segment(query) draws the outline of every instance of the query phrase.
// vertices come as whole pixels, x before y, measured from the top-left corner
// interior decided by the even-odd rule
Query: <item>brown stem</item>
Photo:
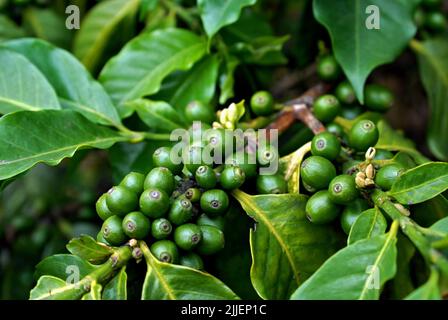
[[[326,130],[324,126],[314,115],[310,110],[306,104],[298,104],[293,106],[295,117],[301,121],[308,126],[312,132],[316,135]]]

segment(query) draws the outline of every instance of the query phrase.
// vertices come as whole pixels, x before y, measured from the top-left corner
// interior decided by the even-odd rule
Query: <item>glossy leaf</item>
[[[390,298],[395,300],[404,298],[408,295],[415,290],[414,281],[413,277],[414,267],[411,261],[414,257],[416,252],[416,249],[412,242],[406,236],[401,233],[398,233],[397,250],[397,269],[395,277],[391,280],[391,284],[388,286],[390,289]]]
[[[113,252],[112,248],[104,244],[97,242],[91,237],[86,235],[80,236],[82,237],[72,239],[66,246],[68,251],[75,255],[80,257],[85,260],[89,261],[90,263],[97,264],[104,262]]]
[[[441,220],[448,216],[448,200],[441,194],[431,199],[416,205],[412,207],[412,214],[413,220],[417,222],[421,226],[428,227],[440,220]]]
[[[329,259],[303,284],[294,293],[291,298],[301,300],[310,300],[314,299],[327,300],[375,300],[379,298],[382,286],[396,274],[396,265],[397,251],[396,247],[398,223],[394,223],[388,234],[358,241],[352,245],[346,247],[338,252]]]
[[[358,98],[363,104],[364,98],[364,86],[367,78],[372,71],[380,65],[391,62],[403,51],[416,32],[416,27],[413,21],[413,10],[416,4],[408,1],[372,0],[313,0],[315,18],[326,27],[330,34],[332,42],[332,46],[335,56],[354,88]],[[367,27],[372,18],[372,12],[368,11],[373,6],[379,11],[379,15],[376,19],[379,24],[379,29]]]
[[[94,70],[107,47],[108,43],[113,40],[113,37],[122,21],[127,17],[135,15],[140,4],[140,0],[107,0],[99,3],[90,10],[83,20],[80,29],[76,35],[73,50],[74,54],[78,57],[88,70]]]
[[[153,129],[157,129],[161,131],[170,132],[176,129],[180,128],[185,127],[184,123],[178,112],[170,105],[163,101],[153,101],[145,99],[139,99],[127,104],[134,110],[136,110],[141,120],[149,127]]]
[[[40,162],[50,165],[58,165],[65,157],[72,157],[77,150],[83,148],[98,148],[103,149],[108,148],[116,142],[126,140],[120,134],[107,128],[93,124],[77,112],[66,110],[47,110],[36,112],[19,112],[6,115],[0,119],[0,180],[7,179],[27,170]]]
[[[339,248],[339,238],[329,226],[321,226],[313,224],[306,219],[305,207],[307,199],[305,196],[296,194],[251,196],[241,191],[236,191],[232,194],[239,202],[248,215],[257,221],[255,229],[251,230],[250,237],[252,260],[251,278],[253,286],[260,296],[265,299],[287,299],[296,288],[302,283],[329,257]]]
[[[159,262],[150,252],[146,244],[142,244],[141,246],[147,265],[147,271],[142,290],[142,300],[234,300],[238,298],[225,284],[210,274],[183,266]]]
[[[240,63],[240,62],[237,58],[233,56],[228,56],[225,62],[225,68],[224,72],[220,76],[219,83],[220,89],[219,104],[223,104],[229,99],[234,97],[234,82],[235,84],[234,74],[236,69]]]
[[[448,234],[448,217],[447,217],[438,221],[429,228],[432,230],[437,231]]]
[[[163,29],[147,34],[145,33],[133,39],[121,50],[119,54],[110,60],[103,69],[100,75],[100,80],[111,96],[113,100],[119,107],[121,117],[128,116],[132,113],[132,109],[124,107],[124,103],[133,100],[156,93],[160,88],[162,80],[173,71],[190,69],[206,52],[206,43],[203,39],[188,31],[180,29]]]
[[[257,38],[253,39],[248,43],[239,43],[235,45],[234,54],[240,57],[242,61],[248,64],[264,65],[267,66],[280,64],[284,64],[288,61],[282,52],[283,47],[285,43],[289,40],[289,36],[276,37],[274,36],[264,36]]]
[[[224,1],[220,0],[197,0],[198,8],[199,6],[202,21],[207,35],[211,38],[223,27],[227,25],[231,24],[238,20],[242,9],[245,7],[255,4],[257,0],[228,0]]]
[[[30,295],[30,300],[76,300],[82,297],[85,292],[85,288],[76,284],[68,284],[64,281],[58,278],[51,276],[42,276],[38,281],[36,286],[31,290]]]
[[[127,276],[126,269],[124,266],[115,276],[104,288],[102,295],[103,300],[127,300]]]
[[[448,163],[436,162],[430,162],[409,170],[402,175],[399,180],[396,181],[389,192],[389,195],[398,201],[403,204],[410,205],[420,203],[426,201],[435,197],[448,189]]]
[[[360,240],[367,239],[380,235],[384,234],[386,230],[387,226],[387,222],[379,208],[374,208],[365,211],[356,219],[352,227],[347,241],[349,246]]]
[[[439,272],[435,269],[431,269],[431,273],[429,278],[427,282],[418,288],[406,297],[406,300],[441,300],[441,293],[439,287]]]
[[[53,89],[42,74],[28,59],[17,53],[4,49],[0,49],[0,64],[2,67],[2,71],[0,74],[0,114],[4,114],[22,110],[35,111],[43,109],[60,109],[60,105]]]
[[[65,26],[65,17],[59,15],[54,11],[50,9],[42,9],[34,7],[28,7],[23,14],[24,27],[31,32],[36,37],[49,42],[59,47],[68,49],[71,44],[72,32]]]
[[[12,20],[7,16],[2,14],[0,14],[0,41],[3,41],[11,39],[20,38],[26,36],[26,35],[25,31],[21,28]]]
[[[172,81],[169,81],[169,87],[161,90],[159,94],[154,99],[166,101],[182,114],[190,101],[198,100],[206,104],[210,103],[215,93],[218,75],[218,70],[220,62],[218,56],[214,55],[212,56],[208,56],[194,65],[192,69],[181,74],[173,75]]]
[[[73,109],[78,111],[84,115],[90,120],[97,123],[108,125],[120,126],[121,124],[117,111],[108,95],[102,86],[96,81],[92,77],[81,63],[69,53],[67,51],[57,48],[46,42],[36,39],[25,39],[21,40],[10,41],[4,44],[7,48],[15,51],[23,55],[33,63],[45,76],[55,90],[60,102],[64,108]]]
[[[406,153],[410,155],[418,164],[422,164],[428,162],[429,160],[416,150],[415,144],[411,140],[407,138],[401,133],[391,128],[389,124],[383,120],[382,120],[377,123],[377,125],[379,132],[379,140],[374,148],[387,150],[392,151],[401,151]]]
[[[48,257],[41,261],[36,267],[35,278],[38,278],[42,276],[47,275],[55,277],[63,280],[67,280],[71,276],[78,279],[82,279],[97,268],[99,266],[95,266],[85,261],[79,257],[74,255],[68,254],[57,254]]]
[[[412,46],[418,55],[419,66],[420,70],[420,76],[426,91],[431,109],[430,114],[430,119],[428,125],[427,137],[428,145],[432,153],[440,160],[448,161],[448,117],[446,111],[448,108],[448,58],[448,38],[444,37],[420,42],[412,41]]]

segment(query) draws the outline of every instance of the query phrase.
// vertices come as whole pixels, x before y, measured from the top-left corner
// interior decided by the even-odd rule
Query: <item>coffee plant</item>
[[[448,295],[448,1],[438,0],[102,0],[1,0],[0,13],[0,297],[4,299],[99,300],[158,299],[319,299],[445,299]]]

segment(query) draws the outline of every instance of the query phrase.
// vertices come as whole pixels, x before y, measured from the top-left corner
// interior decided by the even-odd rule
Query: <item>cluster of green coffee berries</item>
[[[433,33],[440,33],[448,30],[448,22],[446,17],[441,9],[443,0],[422,0],[420,6],[416,10],[414,14],[414,19],[418,27]]]

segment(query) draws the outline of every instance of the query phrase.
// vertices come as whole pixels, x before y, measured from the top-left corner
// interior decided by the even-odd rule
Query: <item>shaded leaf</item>
[[[448,200],[441,194],[431,199],[416,205],[412,207],[412,212],[413,220],[417,222],[420,226],[427,227],[448,216]]]
[[[102,296],[102,300],[127,300],[127,278],[126,267],[123,267],[115,276],[104,288]]]
[[[98,148],[103,149],[108,148],[116,142],[126,140],[120,134],[107,128],[93,124],[77,112],[66,110],[46,110],[35,112],[19,112],[6,115],[0,119],[0,170],[0,180],[7,179],[27,170],[40,162],[50,165],[58,165],[65,157],[72,157],[79,148]]]
[[[352,245],[346,247],[338,252],[329,259],[303,284],[294,293],[290,299],[307,300],[317,299],[324,300],[368,300],[379,299],[381,288],[389,279],[393,278],[396,272],[396,263],[397,251],[396,247],[398,223],[394,222],[388,234],[358,241]]]
[[[30,300],[76,300],[82,297],[86,290],[81,286],[76,285],[78,284],[68,284],[64,281],[58,278],[51,276],[42,276],[38,281],[36,286],[31,290],[30,295]]]
[[[448,234],[448,217],[440,220],[433,224],[430,228],[432,230],[437,231]]]
[[[142,295],[142,300],[234,300],[238,298],[225,284],[210,274],[182,266],[159,262],[152,254],[144,242],[141,246],[147,265],[147,272],[143,286]]]
[[[231,24],[237,21],[243,8],[252,5],[256,3],[256,0],[228,0],[224,1],[220,0],[197,0],[197,4],[200,10],[201,18],[207,35],[211,38],[223,27],[227,25]]]
[[[354,88],[358,98],[363,104],[364,98],[364,87],[366,79],[373,70],[380,65],[391,62],[403,51],[416,32],[416,27],[413,20],[413,11],[415,3],[407,1],[373,0],[313,0],[315,18],[326,27],[330,34],[335,56]],[[369,29],[366,25],[373,14],[366,11],[371,6],[375,6],[379,11],[379,29]]]
[[[113,249],[101,243],[96,242],[91,236],[83,235],[81,237],[72,239],[70,241],[66,246],[68,251],[77,256],[94,264],[98,264],[103,262],[113,253]]]
[[[161,83],[164,78],[172,72],[176,70],[186,70],[192,67],[194,63],[200,59],[206,52],[206,42],[201,38],[191,32],[180,29],[164,29],[155,31],[151,33],[145,33],[133,39],[121,50],[119,54],[110,60],[108,62],[100,74],[100,80],[111,96],[113,100],[119,107],[121,117],[129,116],[133,110],[125,107],[123,103],[156,93],[160,88]]]
[[[323,262],[339,248],[339,238],[330,226],[316,225],[311,223],[306,217],[305,208],[307,197],[295,194],[251,196],[241,191],[236,191],[232,194],[239,202],[248,215],[254,219],[257,223],[255,230],[251,230],[250,239],[253,264],[251,271],[252,284],[259,295],[265,299],[287,299],[295,289],[317,270]]]
[[[360,240],[367,239],[380,235],[384,234],[386,230],[387,226],[387,222],[379,208],[374,208],[365,211],[356,219],[352,227],[347,241],[349,246]]]
[[[410,205],[426,201],[435,197],[448,189],[448,163],[436,162],[430,162],[409,170],[404,173],[393,185],[388,194],[403,204]]]
[[[248,64],[266,65],[267,66],[271,65],[284,64],[288,61],[282,52],[283,47],[285,43],[289,40],[289,36],[276,37],[274,36],[264,36],[257,38],[253,39],[248,43],[237,43],[234,47],[234,54],[240,57],[242,61]]]
[[[0,49],[0,64],[2,68],[0,75],[0,114],[4,114],[12,112],[24,110],[35,111],[43,109],[61,109],[54,90],[42,74],[28,59],[17,53],[4,49]]]
[[[420,72],[420,76],[426,91],[431,109],[430,114],[430,119],[427,128],[427,137],[428,145],[432,153],[440,160],[448,161],[448,116],[446,111],[448,108],[448,58],[448,37],[432,39],[422,42],[413,41],[412,45],[418,56]]]
[[[6,15],[0,14],[0,41],[3,41],[11,39],[20,38],[26,36],[26,35],[25,31]]]
[[[439,273],[434,267],[431,271],[430,277],[427,282],[408,295],[405,300],[441,300],[441,294],[438,283],[439,279]]]
[[[56,277],[65,281],[70,275],[77,276],[73,273],[78,273],[80,280],[99,267],[95,266],[85,261],[79,257],[74,255],[66,254],[57,254],[48,257],[41,261],[36,267],[35,278],[38,278],[44,275],[48,275]]]
[[[60,102],[64,108],[73,109],[79,111],[90,120],[101,124],[119,126],[121,125],[120,119],[116,110],[110,98],[102,86],[96,81],[92,77],[80,62],[65,50],[59,49],[43,41],[36,39],[24,39],[22,40],[10,41],[4,44],[7,48],[15,51],[23,55],[31,61],[45,76],[55,90]]]
[[[219,83],[220,89],[219,104],[223,104],[229,99],[234,97],[234,82],[235,84],[234,74],[236,69],[241,62],[235,57],[230,55],[226,59],[225,64],[225,68],[224,72],[220,76]]]

